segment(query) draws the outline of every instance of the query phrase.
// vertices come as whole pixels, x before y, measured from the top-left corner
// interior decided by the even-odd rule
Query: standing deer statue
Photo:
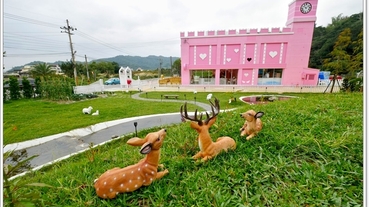
[[[212,113],[211,118],[206,111],[206,120],[202,120],[202,113],[200,113],[200,118],[197,116],[197,108],[193,117],[189,116],[187,110],[187,103],[181,106],[180,112],[183,119],[187,119],[191,121],[190,127],[196,130],[199,134],[198,138],[198,142],[200,151],[191,158],[196,159],[201,158],[203,162],[211,159],[216,156],[223,151],[227,152],[229,149],[236,150],[236,144],[234,140],[230,137],[226,136],[220,137],[214,143],[209,133],[209,128],[213,125],[216,120],[216,117],[219,113],[220,108],[219,104],[219,100],[215,98],[215,105],[210,99],[209,101],[211,105]]]
[[[264,114],[265,113],[260,111],[256,113],[254,110],[249,110],[245,112],[240,114],[241,118],[244,118],[245,120],[244,124],[240,130],[242,136],[249,135],[245,138],[248,140],[249,140],[255,136],[256,136],[258,132],[260,132],[263,126],[263,124],[260,118],[264,115]]]
[[[156,172],[159,165],[160,149],[162,145],[166,135],[166,129],[162,129],[158,131],[150,133],[143,139],[136,137],[132,138],[127,141],[127,144],[134,146],[142,146],[140,150],[140,154],[146,154],[146,157],[141,160],[136,164],[128,166],[124,168],[119,168],[117,167],[109,170],[102,174],[99,178],[95,180],[94,186],[96,190],[97,195],[102,198],[106,198],[111,199],[116,197],[119,193],[123,193],[135,191],[142,186],[147,186],[151,184],[154,180],[162,178],[162,177],[170,172],[166,169],[160,172]]]

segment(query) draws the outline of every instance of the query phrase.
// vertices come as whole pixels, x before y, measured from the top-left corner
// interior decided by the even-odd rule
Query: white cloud
[[[292,0],[280,0],[276,1],[264,0],[255,1],[247,0],[234,0],[230,1],[218,0],[188,0],[184,1],[174,0],[159,0],[155,1],[143,0],[139,1],[95,0],[84,1],[80,0],[47,1],[39,0],[14,0],[3,2],[3,49],[8,54],[3,59],[6,70],[36,60],[51,62],[59,60],[64,61],[71,58],[68,36],[60,32],[62,26],[66,26],[66,18],[77,30],[72,37],[73,44],[76,51],[78,61],[84,61],[84,54],[89,60],[120,55],[135,55],[139,56],[158,55],[180,57],[180,32],[212,30],[275,27],[284,27],[287,19],[288,5]],[[318,4],[317,19],[317,26],[325,26],[331,22],[331,18],[339,15],[348,16],[363,11],[362,0],[320,0]],[[56,53],[60,55],[50,55]]]

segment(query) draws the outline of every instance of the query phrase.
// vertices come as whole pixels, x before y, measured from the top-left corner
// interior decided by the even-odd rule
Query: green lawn
[[[123,92],[116,93],[107,95],[107,97],[74,102],[63,103],[59,103],[41,100],[21,100],[6,102],[3,106],[3,143],[4,145],[33,139],[69,131],[78,128],[87,127],[94,124],[114,120],[151,114],[155,114],[179,112],[180,107],[182,103],[165,102],[165,98],[162,102],[151,102],[132,99],[129,93]],[[179,94],[178,100],[196,101],[207,103],[206,97],[208,93],[200,92],[196,94],[190,93],[162,92],[150,92],[148,93],[142,93],[140,97],[152,99],[161,99],[161,95],[168,94]],[[245,105],[246,104],[239,101],[229,104],[228,99],[233,96],[251,95],[246,93],[238,93],[225,92],[221,93],[214,93],[221,101],[222,109],[232,108]],[[99,110],[100,116],[90,116],[82,114],[82,109],[92,105],[94,111]],[[189,108],[194,110],[197,106],[189,104]]]
[[[167,136],[161,151],[161,162],[170,173],[149,186],[141,188],[131,193],[123,194],[112,200],[105,200],[98,198],[93,187],[93,180],[107,170],[116,167],[124,167],[135,163],[142,158],[137,148],[125,144],[130,135],[98,147],[12,181],[20,185],[26,183],[43,183],[54,187],[29,187],[18,189],[12,195],[20,197],[29,193],[40,196],[38,206],[196,206],[363,206],[363,93],[341,94],[294,94],[302,98],[279,101],[262,105],[250,105],[234,103],[238,110],[219,114],[217,121],[209,131],[213,139],[225,135],[233,137],[238,145],[236,150],[221,154],[206,163],[196,162],[190,159],[199,149],[196,139],[197,133],[190,127],[188,122],[170,126],[162,126],[167,128]],[[48,122],[64,125],[72,125],[76,127],[106,121],[106,117],[99,116],[97,122],[91,121],[91,117],[85,118],[80,111],[83,106],[94,105],[104,107],[99,99],[67,104],[57,104],[40,101],[18,102],[24,105],[38,105],[46,111],[69,111],[69,118],[81,123],[62,121],[58,119],[67,115],[56,116]],[[249,141],[239,135],[239,129],[244,123],[238,114],[249,109],[266,112],[263,118],[264,128],[256,137]],[[139,101],[128,98],[108,97],[114,100],[101,111],[112,109],[108,118],[123,118],[128,109],[140,110],[142,115],[150,112],[138,106]],[[179,110],[178,104],[154,102],[147,105],[153,105],[150,113],[174,112]],[[232,105],[227,106],[229,94],[217,94],[221,102],[221,110]],[[39,109],[28,113],[24,117],[42,116]],[[5,112],[14,102],[4,106],[4,122],[10,122],[9,117]],[[138,132],[142,138],[149,132],[159,130],[155,128]],[[19,122],[7,123],[7,128],[11,125]],[[206,97],[205,93],[198,96]],[[57,105],[64,109],[57,109]],[[125,104],[129,100],[130,104]]]

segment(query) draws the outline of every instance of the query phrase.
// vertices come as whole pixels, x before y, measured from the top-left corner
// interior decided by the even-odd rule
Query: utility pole
[[[159,62],[159,80],[161,77],[161,68],[162,64],[162,60],[160,57]]]
[[[173,78],[174,75],[172,63],[172,56],[170,56],[170,60],[171,70],[171,74]]]
[[[3,57],[6,57],[6,51],[3,51]],[[5,69],[5,64],[3,62],[3,72]]]
[[[78,84],[77,72],[76,70],[75,55],[76,51],[73,50],[73,46],[71,36],[72,35],[74,34],[71,31],[77,30],[77,28],[74,28],[70,26],[69,27],[69,22],[67,18],[66,23],[67,21],[67,26],[60,27],[60,29],[64,29],[65,30],[60,32],[63,33],[67,33],[69,38],[71,52],[72,56],[72,61],[73,63],[74,75],[76,87]]]
[[[88,83],[90,83],[89,71],[88,70],[87,56],[85,54],[85,68],[86,66],[87,75]]]

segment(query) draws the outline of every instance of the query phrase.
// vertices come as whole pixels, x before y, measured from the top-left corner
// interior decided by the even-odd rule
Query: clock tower
[[[289,4],[289,11],[286,26],[288,27],[292,27],[293,29],[293,23],[299,23],[297,22],[306,23],[310,23],[314,25],[316,20],[317,5],[318,1],[319,0],[294,0],[293,2]]]
[[[297,76],[300,74],[302,81],[308,79],[304,74],[304,70],[308,68],[310,55],[313,36],[315,25],[318,0],[293,0],[293,2],[289,4],[289,11],[287,20],[286,27],[291,28],[291,31],[293,34],[289,41],[288,46],[289,55],[287,59],[287,63],[290,68],[294,68],[290,72],[291,74],[296,73],[293,75]]]

